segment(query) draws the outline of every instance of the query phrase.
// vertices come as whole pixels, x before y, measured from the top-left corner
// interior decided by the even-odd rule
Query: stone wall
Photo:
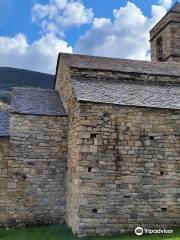
[[[109,234],[119,232],[125,232],[134,231],[135,227],[139,226],[152,227],[178,227],[180,224],[180,208],[179,201],[180,195],[179,183],[180,177],[179,173],[180,155],[180,115],[178,111],[173,111],[145,108],[125,107],[99,104],[81,103],[79,112],[78,121],[79,125],[75,148],[79,145],[79,154],[74,167],[74,172],[70,177],[75,178],[77,193],[77,198],[71,198],[71,201],[76,205],[77,219],[76,229],[71,225],[74,231],[78,232],[79,236],[98,234]]]
[[[155,36],[151,42],[151,55],[152,61],[156,61],[157,60],[156,45],[157,39],[160,37],[162,37],[162,48],[163,52],[162,57],[162,61],[179,62],[180,62],[180,44],[179,46],[180,38],[180,24],[172,23],[167,26],[160,32]]]
[[[152,61],[157,61],[156,46],[157,39],[162,36],[162,46],[163,50],[162,61],[176,62],[180,62],[180,14],[178,13],[170,12],[150,31],[151,53],[151,57]]]
[[[70,68],[60,62],[61,67],[58,70],[56,82],[56,89],[60,92],[69,115],[68,153],[67,184],[67,222],[74,232],[81,236],[133,231],[136,226],[157,227],[177,227],[180,223],[179,187],[178,186],[179,177],[180,151],[180,116],[179,111],[175,111],[146,108],[126,107],[112,105],[77,102],[75,94],[70,83],[72,79],[81,78],[86,79],[116,79],[131,82],[136,81],[144,83],[149,81],[152,84],[178,84],[180,80],[179,77],[172,76],[126,73],[75,68]]]
[[[115,80],[119,80],[125,82],[129,82],[134,83],[132,82],[142,83],[161,84],[179,84],[180,82],[180,77],[178,76],[162,75],[155,74],[139,73],[134,73],[126,72],[128,73],[110,71],[102,70],[97,70],[72,68],[70,69],[69,69],[71,77],[71,78],[78,79],[92,79],[99,80],[97,79]],[[57,85],[59,81],[57,81]]]
[[[171,25],[169,25],[165,27],[160,33],[155,36],[151,42],[151,57],[152,61],[158,61],[157,54],[157,49],[156,44],[157,46],[157,41],[161,36],[162,40],[162,61],[168,61],[168,59],[171,55],[173,50],[171,44],[172,46],[171,40],[172,42],[171,33]]]
[[[71,227],[74,233],[78,233],[79,221],[78,212],[79,198],[78,194],[79,192],[77,183],[79,179],[79,177],[76,171],[76,167],[79,161],[79,144],[78,140],[79,120],[79,104],[76,100],[75,96],[74,91],[69,81],[70,75],[69,68],[61,62],[61,66],[58,71],[56,82],[56,88],[60,93],[62,97],[63,102],[67,112],[68,112],[68,130],[69,128],[68,135],[67,145],[68,151],[67,167],[66,194],[67,201],[66,214],[66,220],[67,224]]]
[[[58,223],[65,220],[65,206],[66,202],[65,195],[65,178],[67,151],[67,136],[68,126],[66,117],[48,116],[39,116],[16,114],[12,114],[10,125],[10,143],[8,155],[0,164],[3,168],[1,171],[1,182],[0,191],[3,198],[1,198],[1,205],[3,213],[0,219],[0,225],[2,226],[6,225],[11,226],[24,224],[28,225],[46,223]],[[4,143],[2,145],[6,152],[6,146]]]
[[[9,139],[10,138],[5,137],[1,137],[0,140],[0,222],[1,224],[5,224],[6,222],[6,214],[8,206],[7,205],[7,192],[8,194],[7,186],[8,182],[7,178],[8,174],[9,151],[10,146]]]

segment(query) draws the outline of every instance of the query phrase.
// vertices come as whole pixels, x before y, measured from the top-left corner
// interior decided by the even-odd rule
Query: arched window
[[[159,37],[156,42],[156,51],[157,59],[161,61],[162,59],[163,52],[162,43],[162,37]]]

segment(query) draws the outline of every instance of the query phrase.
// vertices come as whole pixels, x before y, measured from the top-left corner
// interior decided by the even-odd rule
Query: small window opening
[[[96,138],[96,134],[91,133],[90,136],[91,139],[95,139]]]
[[[132,197],[129,195],[125,195],[124,198],[128,198],[128,199]]]
[[[128,126],[126,126],[125,131],[129,131],[130,129],[130,127]]]
[[[92,209],[93,214],[94,213],[97,213],[97,209]]]
[[[30,166],[34,166],[34,162],[28,162],[27,164]]]
[[[92,167],[88,167],[88,172],[92,172]]]
[[[161,170],[160,175],[163,176],[164,174],[163,170],[162,172]]]
[[[167,208],[162,208],[163,213],[164,212],[167,211]]]
[[[116,158],[116,162],[119,162],[123,160],[123,159],[121,155],[117,155]]]
[[[109,115],[106,111],[104,114],[103,112],[103,117],[108,117]]]
[[[27,176],[24,174],[23,173],[22,178],[24,181],[27,179]]]
[[[154,136],[150,136],[150,140],[154,140]]]
[[[157,39],[156,44],[156,51],[157,59],[160,61],[162,61],[163,50],[162,45],[162,37],[161,37]]]

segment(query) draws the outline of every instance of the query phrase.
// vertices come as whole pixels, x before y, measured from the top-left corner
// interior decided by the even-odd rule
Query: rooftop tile
[[[0,112],[0,137],[9,137],[10,133],[9,135],[9,127],[10,117],[10,113],[7,111],[4,111]]]
[[[62,100],[58,92],[54,90],[41,89],[25,88],[14,88],[13,90],[11,102],[11,111],[13,112],[25,114],[40,115],[49,115],[62,116],[66,116],[67,114],[65,110],[63,105]]]
[[[121,105],[133,106],[148,107],[159,108],[176,109],[180,109],[180,86],[158,85],[148,84],[132,83],[128,83],[112,80],[113,81],[105,80],[77,80],[73,79],[72,84],[74,88],[77,100],[82,101],[101,103],[107,103]]]

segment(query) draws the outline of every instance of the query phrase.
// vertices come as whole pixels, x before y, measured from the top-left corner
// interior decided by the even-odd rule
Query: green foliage
[[[70,229],[65,225],[61,225],[59,226],[47,226],[33,227],[22,229],[0,230],[0,240],[52,240],[77,240],[78,238],[74,235],[72,233]],[[178,229],[173,233],[175,234],[165,234],[161,235],[157,234],[151,235],[137,236],[134,234],[123,234],[114,236],[100,237],[90,237],[80,239],[82,240],[135,240],[139,239],[144,240],[163,240],[161,239],[168,240],[180,240],[180,229]]]
[[[60,226],[51,226],[35,227],[31,227],[23,229],[16,229],[4,230],[0,230],[0,240],[2,239],[3,240],[76,240],[77,238],[72,234],[71,230],[66,227],[68,226],[62,225]]]
[[[0,101],[4,102],[5,103],[10,104],[11,95],[11,91],[1,91],[0,89]]]
[[[38,88],[53,89],[55,80],[55,76],[48,74],[31,71],[5,67],[0,67],[0,100],[6,103],[10,103],[10,95],[13,88],[14,87],[33,87]]]

